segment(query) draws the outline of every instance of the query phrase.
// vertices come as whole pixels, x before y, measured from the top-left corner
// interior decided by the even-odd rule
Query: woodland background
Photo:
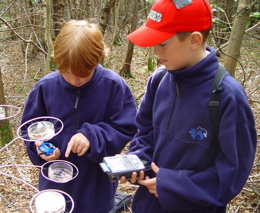
[[[52,45],[63,24],[70,19],[85,19],[98,24],[104,35],[106,44],[109,49],[109,53],[103,65],[108,68],[118,73],[123,77],[130,87],[138,105],[145,89],[146,82],[151,74],[160,64],[152,52],[152,48],[141,48],[133,45],[124,37],[129,33],[144,23],[154,0],[52,0],[0,0],[0,105],[8,104],[19,107],[21,111],[18,115],[11,119],[0,121],[0,212],[15,212],[19,213],[30,212],[29,207],[30,200],[37,192],[37,177],[38,169],[32,166],[24,149],[23,142],[16,137],[16,131],[19,125],[24,104],[29,92],[39,79],[53,70],[55,66],[52,62]],[[260,17],[260,0],[211,0],[214,17],[214,26],[211,33],[208,44],[217,49],[219,60],[244,87],[255,116],[259,140],[260,134],[260,95],[259,90],[260,64],[260,27],[259,23]],[[260,212],[260,154],[259,144],[253,168],[247,183],[242,191],[228,206],[228,212]],[[129,183],[119,185],[118,190],[133,195],[137,187]],[[132,212],[128,205],[126,212]],[[123,152],[127,151],[127,145]]]

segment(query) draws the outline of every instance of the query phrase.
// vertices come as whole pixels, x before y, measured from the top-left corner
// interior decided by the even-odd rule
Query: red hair
[[[96,66],[104,60],[105,54],[105,45],[103,40],[103,36],[101,32],[98,28],[96,24],[89,23],[84,20],[71,20],[64,25],[61,31],[57,37],[54,46],[54,62],[58,67],[61,73],[65,73],[69,71],[74,75],[80,77],[87,77],[94,70]]]

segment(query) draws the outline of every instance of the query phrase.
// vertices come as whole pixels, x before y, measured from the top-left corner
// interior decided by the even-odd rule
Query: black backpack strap
[[[226,71],[224,67],[221,65],[219,65],[217,72],[216,72],[214,80],[212,85],[211,100],[210,100],[208,105],[210,110],[212,123],[213,131],[213,140],[215,143],[219,143],[218,135],[219,131],[219,121],[220,123],[219,114],[219,104],[218,97],[219,93],[223,91],[223,88],[219,86],[224,76]]]
[[[158,87],[158,86],[160,83],[163,77],[164,77],[168,70],[165,68],[161,73],[159,79],[157,87]]]

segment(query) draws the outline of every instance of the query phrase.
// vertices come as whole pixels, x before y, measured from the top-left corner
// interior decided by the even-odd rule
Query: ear
[[[191,44],[191,48],[193,49],[197,49],[197,48],[201,47],[201,46],[203,42],[203,37],[201,33],[197,31],[193,32],[192,32],[190,37],[191,41],[190,39]]]

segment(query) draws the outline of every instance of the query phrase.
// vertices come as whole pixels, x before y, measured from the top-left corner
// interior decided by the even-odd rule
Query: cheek
[[[183,47],[181,46],[177,47],[176,47],[169,52],[168,55],[171,60],[177,62],[182,61],[188,56],[185,53],[185,51]]]
[[[172,51],[168,53],[167,52],[168,57],[168,61],[172,63],[178,63],[182,58],[181,56],[180,58],[180,53],[176,51]]]
[[[67,75],[63,75],[63,77],[69,84],[70,82],[70,77]]]

